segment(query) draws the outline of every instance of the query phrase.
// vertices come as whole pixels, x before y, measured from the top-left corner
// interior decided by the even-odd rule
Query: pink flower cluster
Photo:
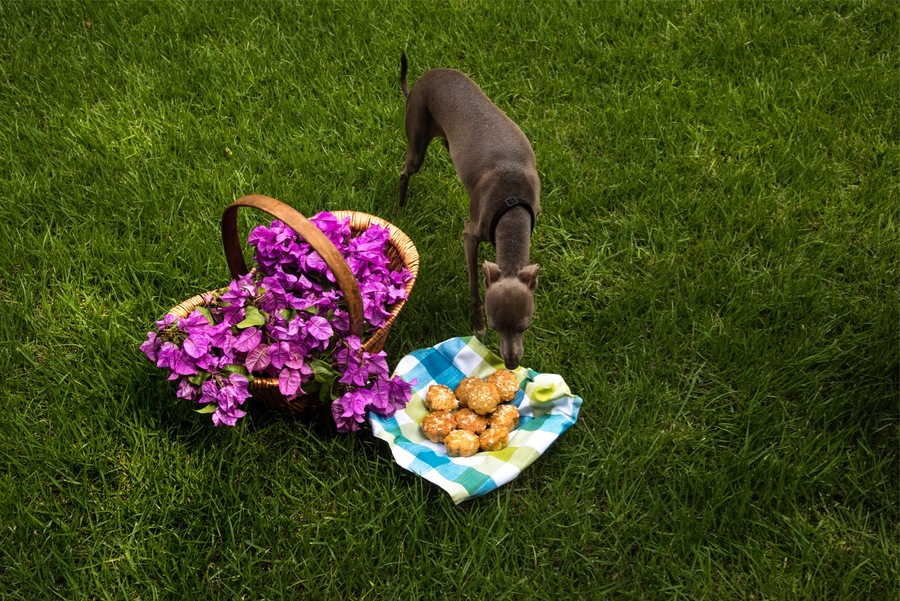
[[[247,413],[240,408],[250,395],[249,385],[254,376],[277,377],[280,393],[290,400],[299,395],[318,394],[323,401],[329,402],[339,432],[356,431],[364,423],[368,410],[387,417],[406,405],[411,395],[411,386],[399,378],[390,378],[385,352],[369,353],[362,348],[362,341],[349,333],[349,316],[343,303],[343,294],[322,258],[288,226],[278,220],[252,230],[248,240],[255,249],[256,270],[232,281],[225,292],[210,295],[204,304],[182,320],[168,313],[140,346],[146,356],[178,383],[177,396],[204,405],[200,412],[211,413],[214,425],[232,425]],[[355,276],[362,296],[366,331],[385,326],[392,305],[406,298],[405,284],[413,277],[407,269],[392,270],[386,253],[389,237],[386,228],[374,225],[353,237],[348,218],[340,220],[327,211],[310,219],[335,244]]]

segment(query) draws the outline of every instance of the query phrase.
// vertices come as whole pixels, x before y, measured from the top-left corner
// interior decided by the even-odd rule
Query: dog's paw
[[[486,334],[486,328],[482,325],[478,326],[477,324],[473,329],[474,334],[478,339],[483,340]]]

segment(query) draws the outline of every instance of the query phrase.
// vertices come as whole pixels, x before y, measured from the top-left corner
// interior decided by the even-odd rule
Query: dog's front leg
[[[465,255],[467,271],[469,279],[470,301],[471,321],[474,334],[482,340],[485,336],[485,328],[479,288],[479,273],[477,263],[477,252],[479,244],[479,240],[471,231],[472,225],[470,221],[466,221],[463,232],[463,243]]]

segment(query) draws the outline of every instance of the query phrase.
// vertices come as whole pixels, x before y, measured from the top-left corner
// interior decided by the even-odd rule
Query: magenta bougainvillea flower
[[[280,393],[289,399],[312,393],[331,403],[331,412],[339,432],[359,431],[369,411],[388,417],[408,403],[412,387],[399,378],[390,378],[385,352],[367,353],[359,338],[350,334],[349,316],[343,301],[343,294],[322,258],[288,226],[277,220],[252,230],[248,240],[255,249],[256,270],[233,280],[223,292],[209,294],[204,305],[182,319],[167,313],[139,349],[158,367],[168,371],[168,379],[178,381],[177,397],[201,404],[200,413],[211,413],[214,425],[233,425],[247,413],[240,408],[250,396],[249,385],[254,377],[277,378]],[[340,219],[327,211],[310,219],[338,247],[360,286],[366,332],[385,326],[392,305],[406,298],[405,284],[413,277],[407,269],[392,270],[386,252],[390,238],[387,229],[376,225],[353,237],[348,218]]]

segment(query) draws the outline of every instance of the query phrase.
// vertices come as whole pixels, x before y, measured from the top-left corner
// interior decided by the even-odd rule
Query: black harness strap
[[[491,244],[495,246],[495,232],[499,221],[508,211],[517,206],[521,206],[527,210],[531,218],[531,230],[533,231],[535,220],[535,216],[532,208],[524,199],[517,197],[511,197],[504,200],[504,204],[497,212],[492,219],[489,232]]]

